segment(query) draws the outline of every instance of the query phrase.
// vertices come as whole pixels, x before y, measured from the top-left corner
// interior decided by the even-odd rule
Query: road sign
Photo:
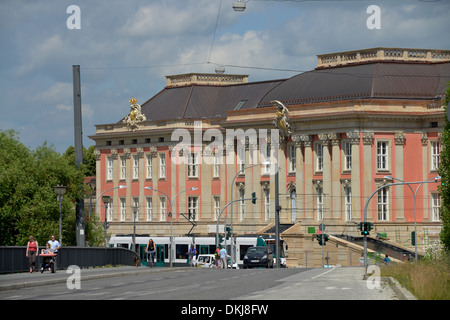
[[[319,230],[322,231],[326,230],[325,229],[325,226],[322,222],[319,226]]]

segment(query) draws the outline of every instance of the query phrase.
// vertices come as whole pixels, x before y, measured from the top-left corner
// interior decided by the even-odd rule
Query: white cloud
[[[3,42],[0,54],[0,94],[3,98],[3,106],[20,105],[26,119],[12,108],[2,107],[2,118],[7,118],[11,126],[25,132],[21,137],[27,145],[37,146],[45,140],[56,143],[59,151],[64,151],[73,141],[73,131],[66,128],[73,125],[73,100],[72,65],[81,64],[83,131],[85,135],[95,134],[95,124],[118,122],[129,110],[128,100],[134,95],[142,104],[165,86],[165,75],[189,72],[214,72],[214,65],[207,64],[212,42],[220,0],[163,0],[159,1],[137,0],[110,0],[84,1],[77,3],[43,0],[38,3],[22,0],[0,1],[0,36]],[[402,0],[381,2],[382,30],[367,30],[366,21],[369,16],[366,11],[371,2],[347,1],[282,2],[278,1],[249,1],[243,14],[234,12],[231,7],[234,0],[223,0],[210,61],[217,63],[251,67],[310,70],[316,66],[317,54],[381,46],[423,47],[449,49],[450,45],[448,13],[450,9],[449,1],[428,3]],[[250,81],[277,79],[296,74],[254,69],[225,67],[228,73],[250,74]],[[81,30],[67,30],[66,25],[66,7],[75,3],[81,7]],[[106,69],[88,69],[88,67],[106,67]],[[93,142],[85,138],[85,145]],[[115,67],[138,67],[120,69]]]

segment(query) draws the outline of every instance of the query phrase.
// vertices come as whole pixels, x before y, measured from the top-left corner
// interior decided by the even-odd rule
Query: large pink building
[[[129,117],[116,123],[98,125],[95,136],[97,164],[97,195],[107,190],[113,201],[108,210],[111,235],[133,233],[133,207],[137,208],[137,233],[161,236],[170,234],[169,199],[173,199],[173,235],[184,235],[192,228],[189,218],[197,224],[192,232],[199,236],[215,234],[218,213],[232,199],[248,199],[254,191],[258,199],[255,205],[248,200],[232,204],[235,235],[255,233],[273,224],[275,209],[275,175],[269,173],[271,164],[254,165],[259,154],[267,148],[278,155],[279,178],[280,218],[283,225],[297,225],[299,232],[306,233],[323,222],[330,234],[359,235],[355,225],[364,218],[364,206],[369,197],[378,187],[392,182],[389,177],[406,182],[433,180],[438,174],[441,129],[444,123],[444,110],[441,104],[450,75],[450,52],[437,50],[376,48],[356,51],[319,55],[317,69],[286,79],[248,83],[248,76],[220,74],[188,74],[168,76],[166,87],[141,105],[132,100]],[[408,186],[392,186],[379,190],[368,206],[368,220],[375,223],[375,231],[399,243],[407,243],[414,224],[414,195]],[[441,225],[439,216],[440,200],[437,183],[424,183],[418,188],[416,202],[419,243],[424,244],[439,236]],[[285,140],[276,145],[276,140],[261,135],[264,131],[277,128],[273,122],[277,115],[273,103],[276,99],[288,109],[288,123],[291,129]],[[176,129],[191,133],[192,143],[186,148],[179,149],[179,139],[171,141]],[[245,148],[239,148],[236,140],[225,140],[227,132],[241,130],[247,135]],[[223,151],[214,150],[209,133],[224,136]],[[98,204],[97,209],[103,221],[104,212]],[[186,163],[176,163],[171,158],[184,159]],[[231,218],[230,206],[223,213]],[[250,135],[250,128],[257,133],[256,139]],[[129,112],[128,106],[124,105],[124,116]],[[410,186],[416,192],[418,184]]]

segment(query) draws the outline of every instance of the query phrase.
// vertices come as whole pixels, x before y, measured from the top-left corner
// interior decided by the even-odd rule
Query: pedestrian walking
[[[38,250],[39,250],[38,243],[34,238],[33,236],[30,236],[27,244],[26,255],[29,261],[29,273],[35,272],[36,257],[39,255]]]
[[[191,245],[191,247],[188,252],[189,256],[189,261],[192,267],[195,267],[196,263],[196,258],[197,252],[194,246],[195,245]]]
[[[149,266],[153,266],[154,262],[155,255],[156,251],[155,249],[155,245],[152,239],[150,239],[147,245],[146,252],[147,250],[148,257],[151,259],[147,262],[149,262]]]
[[[219,252],[220,257],[222,265],[222,269],[223,268],[227,269],[227,256],[228,258],[227,252],[224,246]]]

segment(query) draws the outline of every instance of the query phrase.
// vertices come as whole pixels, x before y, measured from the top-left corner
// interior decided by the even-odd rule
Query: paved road
[[[362,280],[363,268],[309,269],[273,269],[229,270],[190,268],[170,270],[160,270],[136,272],[142,268],[134,269],[130,268],[118,275],[93,278],[93,271],[81,270],[80,279],[80,289],[68,289],[66,281],[70,275],[60,271],[56,274],[4,275],[0,277],[0,286],[7,283],[7,278],[11,282],[15,278],[40,279],[41,285],[34,284],[21,289],[0,291],[0,299],[5,300],[37,299],[48,300],[178,300],[282,300],[318,300],[322,299],[341,300],[393,300],[398,299],[389,287],[383,285],[376,289],[368,289],[366,281]],[[50,284],[52,279],[58,278],[62,280],[55,284]]]

